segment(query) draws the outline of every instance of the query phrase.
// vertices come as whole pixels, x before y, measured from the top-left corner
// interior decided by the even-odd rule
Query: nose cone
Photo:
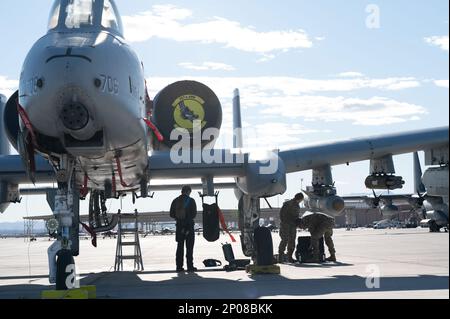
[[[60,117],[64,126],[68,129],[73,131],[77,131],[81,130],[87,126],[89,122],[89,113],[86,107],[82,103],[76,102],[71,102],[62,107]]]

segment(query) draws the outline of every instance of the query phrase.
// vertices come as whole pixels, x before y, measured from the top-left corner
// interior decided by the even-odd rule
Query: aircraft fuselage
[[[27,114],[34,129],[44,140],[49,138],[60,143],[57,148],[54,144],[50,149],[51,153],[59,153],[61,149],[77,159],[77,179],[81,181],[86,173],[89,178],[89,186],[97,188],[113,176],[117,158],[119,158],[124,182],[130,187],[138,185],[148,165],[148,133],[143,119],[146,115],[145,106],[145,81],[142,65],[134,51],[119,37],[106,31],[100,30],[96,32],[50,32],[35,43],[24,62],[20,78],[19,102]],[[124,187],[117,182],[118,189]]]

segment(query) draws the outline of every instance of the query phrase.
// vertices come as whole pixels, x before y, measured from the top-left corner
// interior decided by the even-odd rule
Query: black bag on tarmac
[[[301,263],[306,263],[311,262],[311,261],[313,257],[311,247],[311,237],[309,236],[301,236],[303,237],[298,237],[296,250],[295,253],[296,259]],[[320,251],[319,258],[320,262],[324,262],[325,258],[324,241],[323,236],[319,241],[319,247]]]
[[[245,270],[245,267],[250,264],[251,260],[249,259],[235,259],[235,258],[233,250],[232,245],[228,243],[222,245],[222,248],[224,255],[225,260],[230,264],[224,266],[225,271]]]
[[[273,245],[272,236],[270,230],[266,227],[259,227],[254,230],[254,239],[256,254],[257,263],[255,263],[259,266],[268,266],[274,264],[273,251]]]
[[[209,242],[214,242],[218,240],[220,236],[219,216],[218,211],[218,207],[215,203],[211,205],[203,204],[203,237]]]
[[[230,263],[234,261],[235,259],[234,253],[232,248],[231,244],[227,243],[222,245],[222,248],[224,255],[225,260]]]

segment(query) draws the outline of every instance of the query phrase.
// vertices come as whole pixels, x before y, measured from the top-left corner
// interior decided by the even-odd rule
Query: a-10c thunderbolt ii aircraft
[[[47,226],[57,240],[49,249],[50,281],[62,287],[70,274],[66,271],[78,254],[79,200],[90,194],[90,231],[98,232],[111,230],[116,223],[106,217],[105,201],[129,193],[144,198],[150,196],[148,187],[150,179],[202,178],[206,195],[214,195],[214,178],[231,177],[235,179],[235,192],[239,201],[242,249],[245,255],[255,257],[268,245],[255,245],[253,233],[259,224],[260,200],[286,192],[286,174],[304,170],[313,170],[313,179],[308,202],[311,210],[319,210],[335,216],[343,210],[343,200],[336,195],[330,166],[357,161],[371,160],[369,182],[377,187],[394,188],[401,184],[400,179],[394,175],[392,156],[419,150],[426,151],[427,164],[440,166],[428,170],[428,174],[448,174],[448,127],[346,141],[280,151],[255,152],[243,150],[241,127],[239,92],[235,91],[233,103],[235,136],[233,150],[214,149],[213,144],[222,123],[222,110],[219,100],[213,91],[201,83],[190,81],[177,82],[166,87],[151,100],[148,96],[142,63],[123,37],[121,18],[113,0],[56,0],[51,10],[47,34],[38,40],[30,50],[21,70],[19,89],[13,96],[1,103],[4,131],[0,134],[0,208],[3,212],[9,203],[18,201],[20,197],[18,185],[31,182],[37,183],[57,182],[58,188],[55,194],[48,194],[55,217]],[[429,196],[431,190],[436,190],[433,179],[425,179]],[[8,141],[13,145],[19,155],[9,155]],[[272,238],[258,238],[263,241]]]

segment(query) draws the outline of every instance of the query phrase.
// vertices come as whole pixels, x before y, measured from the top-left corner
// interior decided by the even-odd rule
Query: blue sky
[[[236,86],[241,89],[244,125],[247,145],[286,147],[307,143],[349,138],[448,125],[449,85],[448,0],[416,1],[277,1],[170,1],[116,0],[117,5],[124,19],[125,33],[145,65],[152,96],[172,81],[180,79],[194,79],[203,81],[216,91],[224,107],[223,146],[229,146],[230,139],[227,134],[231,128],[231,92]],[[15,88],[23,60],[34,41],[45,33],[48,13],[52,0],[24,1],[1,0],[0,5],[0,26],[3,48],[0,61],[0,92],[8,96]],[[340,195],[365,191],[363,182],[368,173],[368,161],[347,167],[336,167],[333,171]],[[404,191],[412,191],[412,155],[403,155],[395,158],[398,173],[404,176],[407,181]],[[273,200],[273,205],[296,193],[300,185],[300,179],[304,178],[303,186],[311,179],[311,171],[288,176],[288,193]],[[138,204],[141,210],[165,210],[166,199],[176,194],[168,192],[160,195],[159,199]],[[379,12],[379,28],[367,28],[368,5],[376,5]],[[0,220],[15,220],[27,210],[24,203],[10,208]],[[42,213],[49,213],[42,198],[31,198],[27,200]],[[232,192],[223,192],[223,207],[231,208],[236,205]]]

